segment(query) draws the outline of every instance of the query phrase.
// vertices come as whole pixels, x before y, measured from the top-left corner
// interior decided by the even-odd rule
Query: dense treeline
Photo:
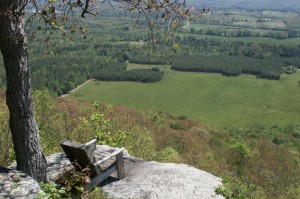
[[[230,76],[237,76],[243,74],[249,74],[256,75],[262,78],[278,80],[280,77],[281,67],[284,65],[277,62],[274,62],[266,60],[262,60],[245,57],[230,56],[177,56],[172,59],[171,69],[179,71],[204,72],[222,73],[223,75]]]
[[[101,44],[96,44],[94,45],[95,51],[97,55],[115,57],[113,58],[117,58],[119,62],[124,62],[128,60],[133,50],[128,43],[115,43],[117,44],[111,43],[99,43]]]
[[[284,57],[280,59],[282,62],[288,65],[293,65],[298,67],[299,69],[300,67],[300,57]]]
[[[214,53],[215,54],[242,56],[251,57],[261,59],[267,59],[276,60],[280,57],[299,57],[300,53],[300,45],[285,45],[281,44],[281,45],[270,43],[258,43],[250,42],[246,43],[242,41],[225,42],[219,39],[210,38],[198,39],[192,36],[183,37],[177,36],[174,40],[181,45],[182,49],[182,54],[196,54],[203,53],[210,54]]]
[[[147,64],[160,65],[169,64],[169,61],[165,58],[153,58],[153,57],[148,55],[148,56],[146,55],[144,56],[132,56],[129,58],[129,62],[131,63],[142,64]]]
[[[205,29],[195,30],[195,28],[190,28],[190,33],[194,34],[209,35],[213,36],[230,37],[263,37],[279,39],[295,38],[299,36],[300,34],[296,31],[293,30],[289,31],[275,30],[264,32],[257,30],[239,28],[231,29]]]
[[[159,68],[147,69],[140,69],[126,70],[127,68],[127,63],[122,62],[124,63],[115,63],[111,64],[96,72],[92,75],[92,77],[98,80],[109,81],[130,81],[137,82],[150,83],[159,81],[163,78],[164,74],[164,72],[159,71]]]
[[[47,88],[58,95],[64,94],[81,84],[91,77],[92,74],[111,62],[111,58],[107,57],[99,56],[95,57],[86,55],[84,56],[73,57],[63,56],[50,56],[32,59],[30,63],[31,71],[32,85],[34,89],[43,89]]]

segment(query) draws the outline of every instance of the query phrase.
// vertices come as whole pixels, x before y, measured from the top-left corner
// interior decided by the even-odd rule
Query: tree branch
[[[81,14],[81,17],[84,18],[85,18],[85,13],[92,14],[88,11],[89,5],[90,0],[86,0],[85,6]]]

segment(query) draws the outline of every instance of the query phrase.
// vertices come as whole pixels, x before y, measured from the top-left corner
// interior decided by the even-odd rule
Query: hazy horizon
[[[218,7],[222,8],[223,7],[232,7],[251,8],[255,8],[260,9],[258,8],[265,9],[287,9],[300,10],[300,4],[299,0],[189,0],[192,2],[201,4],[206,7],[207,6],[216,8]]]

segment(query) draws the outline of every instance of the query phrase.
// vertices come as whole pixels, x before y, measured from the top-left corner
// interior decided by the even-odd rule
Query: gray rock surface
[[[70,162],[64,153],[60,152],[62,153],[56,153],[51,155],[47,157],[47,179],[52,181],[56,181],[56,180],[59,175],[59,174],[63,173],[64,169],[72,166]]]
[[[0,166],[0,199],[32,199],[36,197],[42,191],[38,183],[33,179],[25,174],[21,172],[16,170],[16,164],[12,164],[9,168],[5,168]],[[55,181],[56,177],[63,172],[64,168],[71,165],[70,161],[66,157],[64,153],[57,153],[47,157],[47,166],[48,164],[47,172],[47,176],[48,180]]]
[[[220,199],[224,197],[216,195],[214,191],[217,186],[221,184],[221,179],[208,173],[184,164],[149,162],[130,156],[126,150],[124,154],[126,178],[119,181],[114,181],[103,186],[103,191],[113,198],[136,199],[184,199],[211,199],[215,198]],[[31,178],[17,171],[0,167],[0,199],[5,198],[34,198],[41,190],[37,182],[36,182]],[[62,173],[65,167],[70,167],[71,163],[66,157],[64,153],[57,153],[47,157],[48,168],[47,175],[49,180],[55,180],[58,175]],[[107,148],[109,146],[96,146],[99,147],[103,147]]]
[[[103,187],[103,191],[113,198],[140,199],[140,198],[149,199],[212,199],[214,198],[221,199],[225,197],[218,195],[215,194],[215,188],[219,185],[221,185],[221,179],[208,173],[184,164],[164,163],[160,163],[152,161],[150,162],[142,161],[133,157],[127,156],[125,159],[125,167],[126,177],[122,180],[113,182]]]
[[[0,198],[3,199],[15,199],[20,198],[33,199],[41,190],[38,183],[30,177],[23,173],[18,171],[5,168],[0,166]]]

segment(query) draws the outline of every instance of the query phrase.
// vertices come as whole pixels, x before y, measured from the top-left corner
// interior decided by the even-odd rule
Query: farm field
[[[104,102],[116,105],[120,104],[144,110],[150,110],[156,112],[161,111],[169,113],[175,116],[186,116],[187,118],[199,121],[205,124],[217,127],[237,127],[248,126],[256,124],[262,124],[267,125],[296,123],[300,121],[300,104],[299,100],[300,96],[300,90],[299,85],[300,73],[289,75],[282,75],[281,81],[258,79],[254,76],[244,75],[237,77],[227,77],[219,74],[180,72],[171,71],[162,81],[155,83],[148,84],[132,82],[116,82],[94,81],[89,82],[68,96],[70,97],[85,101],[93,101]]]

